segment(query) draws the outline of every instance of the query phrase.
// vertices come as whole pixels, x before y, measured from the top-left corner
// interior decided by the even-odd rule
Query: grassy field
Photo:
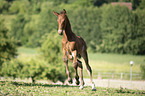
[[[37,49],[31,48],[19,47],[18,50],[18,54],[22,55],[21,54],[36,55],[37,53]]]
[[[87,86],[86,85],[82,91],[81,89],[80,91],[79,86],[60,85],[43,84],[35,84],[19,82],[2,81],[0,81],[0,96],[43,96],[41,95],[46,96],[75,96],[73,95],[78,96],[141,96],[145,95],[145,91],[138,90],[134,90],[119,88],[121,89],[109,88],[105,88],[97,87],[97,91],[91,91],[91,87]]]
[[[124,73],[129,74],[125,77],[128,77],[129,80],[130,69],[130,65],[129,62],[132,61],[134,61],[133,70],[133,74],[139,74],[141,73],[140,66],[141,64],[145,64],[145,56],[130,55],[114,54],[98,53],[90,53],[88,54],[89,58],[89,61],[91,66],[93,70],[93,75],[98,75],[98,72],[105,74],[103,72],[111,74],[112,73],[118,73],[120,76],[120,73]],[[29,48],[19,47],[21,48],[18,48],[19,59],[26,60],[30,60],[31,58],[35,58],[38,54],[39,56],[39,52],[37,52],[37,49]],[[88,71],[84,70],[84,75],[86,77],[88,77],[87,72]],[[81,59],[81,61],[83,61],[84,68],[85,70],[85,67],[84,60]],[[71,66],[72,66],[72,64],[68,65]],[[141,76],[138,78],[141,79]],[[135,79],[137,78],[132,78]]]
[[[141,64],[145,64],[145,56],[141,56],[129,55],[113,54],[106,54],[98,53],[94,54],[90,53],[89,56],[90,60],[90,64],[91,64],[93,69],[96,70],[106,71],[121,72],[130,72],[130,63],[128,62],[133,61],[134,61],[133,70],[134,73],[140,73],[140,66]]]
[[[19,82],[9,81],[3,80],[5,81],[0,81],[0,96],[32,96],[30,95],[37,96],[42,96],[40,95],[49,96],[67,96],[65,95],[71,96],[75,95],[76,96],[141,96],[145,95],[145,91],[141,90],[134,90],[121,88],[115,89],[117,88],[107,88],[97,87],[97,91],[91,91],[91,87],[89,86],[85,86],[83,90],[79,90],[79,86],[62,85],[48,84],[37,83],[35,84],[23,82]],[[143,64],[145,59],[145,56],[139,56],[127,55],[111,54],[91,53],[89,54],[90,64],[94,70],[93,72],[95,75],[95,72],[118,72],[128,72],[129,74],[130,67],[129,63],[132,59],[135,63],[132,70],[136,72],[136,73],[140,73],[140,64]],[[36,58],[39,54],[36,49],[20,47],[19,49],[18,47],[18,55],[19,53],[18,59],[23,60],[30,60],[30,58]],[[86,71],[85,69],[85,71],[84,74]]]

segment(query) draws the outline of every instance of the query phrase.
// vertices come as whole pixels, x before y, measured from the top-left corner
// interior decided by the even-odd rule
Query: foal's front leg
[[[68,67],[68,61],[67,57],[66,52],[67,51],[63,50],[63,60],[66,67],[66,73],[68,77],[68,82],[71,83],[72,83],[72,78],[71,80],[70,73]]]

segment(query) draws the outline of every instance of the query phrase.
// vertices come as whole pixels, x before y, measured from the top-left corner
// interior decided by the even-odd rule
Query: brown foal
[[[82,63],[79,59],[78,61],[78,57],[83,57],[83,58],[85,62],[87,71],[90,77],[90,78],[92,85],[92,90],[94,91],[96,90],[94,82],[92,80],[92,70],[90,66],[88,61],[87,48],[85,41],[80,37],[75,35],[72,31],[70,23],[68,17],[67,17],[65,9],[64,9],[58,13],[53,11],[53,12],[58,18],[57,17],[58,27],[59,25],[58,33],[59,35],[63,35],[62,42],[63,56],[63,60],[65,64],[66,68],[66,73],[68,77],[68,82],[71,83],[72,83],[72,79],[71,79],[69,70],[68,69],[68,58],[73,62],[73,66],[75,71],[75,77],[77,86],[78,84],[81,83],[80,86],[81,84],[80,89],[83,89],[83,83],[84,85],[83,76],[83,68]],[[79,81],[79,77],[78,75],[77,68],[81,69],[80,70],[81,82],[80,82]]]

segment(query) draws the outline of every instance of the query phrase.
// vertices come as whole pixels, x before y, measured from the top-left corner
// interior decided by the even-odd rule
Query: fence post
[[[114,77],[114,73],[112,73],[112,80]]]
[[[110,86],[110,79],[108,79],[108,89]]]
[[[123,73],[121,73],[121,79],[123,79]]]

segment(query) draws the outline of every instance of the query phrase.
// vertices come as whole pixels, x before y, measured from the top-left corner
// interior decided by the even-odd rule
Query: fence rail
[[[93,77],[96,79],[115,79],[128,80],[130,79],[130,73],[126,73],[120,72],[121,73],[107,72],[95,72],[94,70],[93,75]],[[132,74],[132,79],[135,80],[142,80],[142,74]],[[89,77],[86,71],[84,71],[84,77]]]

